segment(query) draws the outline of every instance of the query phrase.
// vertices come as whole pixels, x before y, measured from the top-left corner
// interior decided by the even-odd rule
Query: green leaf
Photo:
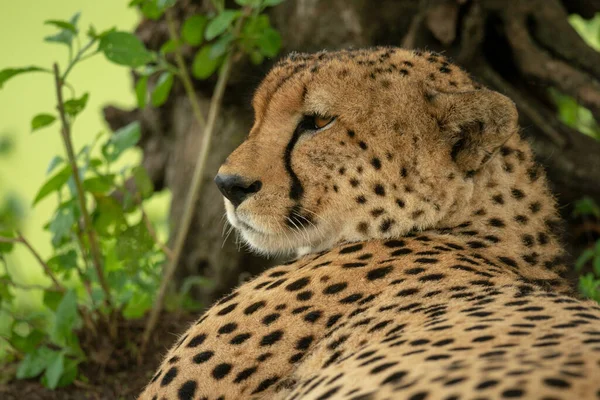
[[[43,296],[43,304],[47,307],[54,312],[57,308],[64,296],[64,293],[59,292],[51,290],[45,290]]]
[[[264,55],[257,51],[254,51],[250,53],[250,59],[252,63],[256,65],[260,65],[264,60]]]
[[[126,229],[119,235],[119,239],[115,248],[118,259],[125,262],[125,266],[131,273],[135,273],[139,267],[139,259],[146,253],[152,250],[154,246],[154,242],[143,221],[140,221],[139,223]]]
[[[5,254],[11,252],[14,247],[14,243],[8,243],[0,242],[0,254]],[[0,230],[0,236],[7,238],[15,238],[15,235],[10,231],[6,231]]]
[[[579,255],[576,261],[575,266],[576,270],[579,271],[585,266],[585,264],[593,258],[595,253],[593,249],[586,249]]]
[[[50,333],[52,340],[59,345],[70,345],[76,338],[74,331],[78,326],[80,321],[77,309],[77,296],[74,290],[70,289],[65,294],[58,306],[56,310],[54,323]]]
[[[63,273],[75,269],[77,265],[78,256],[74,249],[71,249],[63,253],[59,253],[50,258],[47,263],[51,270],[58,273]],[[58,303],[55,304],[51,302],[47,304],[44,296],[44,303],[54,311]],[[52,294],[48,294],[48,296],[53,296]]]
[[[54,35],[48,36],[44,38],[45,41],[50,42],[61,43],[71,47],[73,39],[76,35],[77,31],[76,27],[80,16],[79,12],[73,15],[68,23],[70,26],[68,29],[63,29],[58,33]],[[71,26],[74,29],[75,30],[71,30]]]
[[[75,379],[77,377],[79,360],[70,358],[65,358],[64,363],[64,369],[61,377],[58,383],[57,387],[62,387],[70,385]]]
[[[153,60],[153,54],[147,51],[143,43],[133,33],[118,31],[113,31],[105,35],[100,41],[99,50],[103,52],[107,59],[117,64],[129,66],[135,68],[143,65]]]
[[[280,4],[286,0],[263,0],[262,4],[266,7],[273,7]]]
[[[13,77],[21,74],[33,72],[51,72],[46,69],[40,67],[32,66],[27,67],[17,68],[7,68],[0,71],[0,89],[3,87],[4,83]]]
[[[593,266],[594,272],[598,278],[599,276],[600,278],[600,255],[596,255],[594,258],[593,262]]]
[[[52,158],[47,168],[46,173],[47,174],[51,173],[56,167],[63,163],[64,163],[64,159],[60,156],[57,155]]]
[[[73,208],[74,204],[70,203],[67,203],[58,209],[48,227],[49,230],[52,234],[52,245],[55,247],[59,247],[64,239],[68,238],[74,223],[75,223],[75,216]]]
[[[171,72],[163,72],[160,76],[152,93],[151,98],[152,106],[157,107],[165,103],[168,97],[172,87],[173,83],[173,76]]]
[[[21,362],[17,370],[16,377],[19,379],[26,379],[33,378],[41,374],[53,359],[56,352],[46,347],[40,347],[30,353],[26,354],[25,358]]]
[[[228,49],[229,45],[234,39],[233,35],[229,33],[225,33],[220,37],[211,45],[211,49],[209,55],[210,59],[216,59],[220,57],[226,53]]]
[[[113,227],[117,228],[126,225],[126,219],[121,205],[114,198],[109,196],[95,195],[94,198],[97,206],[92,214],[92,221],[94,228],[100,236],[104,236],[111,237],[114,233],[116,229],[112,229]]]
[[[170,39],[167,41],[160,47],[159,52],[164,55],[175,52],[177,48],[177,46],[176,42]]]
[[[107,161],[112,162],[117,160],[124,151],[136,145],[141,136],[139,121],[135,121],[115,131],[108,142],[103,145],[102,149],[102,153]]]
[[[207,24],[208,20],[204,15],[197,14],[190,17],[185,21],[183,25],[181,34],[184,41],[193,46],[197,46],[202,42],[203,38],[203,34]]]
[[[113,174],[106,174],[108,175],[97,176],[91,177],[84,180],[83,185],[84,190],[90,192],[90,193],[101,194],[105,193],[113,189],[115,185],[114,181],[116,176]]]
[[[73,33],[77,33],[77,28],[71,23],[66,21],[58,20],[47,20],[43,23],[47,25],[52,25],[62,29],[71,31]]]
[[[172,6],[176,3],[176,0],[156,0],[157,6],[161,9],[163,10]]]
[[[44,338],[46,336],[45,333],[37,329],[32,329],[27,336],[22,336],[15,333],[11,338],[11,344],[15,349],[24,354],[34,352],[36,348]]]
[[[222,60],[221,58],[214,59],[210,58],[211,45],[205,45],[197,52],[194,58],[192,66],[192,72],[193,76],[199,79],[205,79],[209,77],[213,74],[220,64]]]
[[[70,99],[64,103],[64,109],[67,114],[73,117],[80,113],[85,107],[89,98],[89,93],[85,93],[78,99]]]
[[[31,128],[32,132],[50,125],[56,120],[55,116],[50,114],[46,114],[42,113],[42,114],[35,115],[31,121]]]
[[[591,215],[600,218],[600,208],[591,197],[587,197],[587,196],[575,202],[575,207],[573,211],[573,216],[578,217],[576,216],[580,216]]]
[[[206,28],[205,36],[206,40],[211,40],[215,38],[227,30],[231,25],[235,19],[241,15],[240,11],[236,10],[224,10],[209,22]]]
[[[71,175],[71,166],[67,165],[53,176],[45,182],[36,195],[32,204],[32,205],[36,205],[40,201],[52,193],[60,190],[63,186],[68,180]]]
[[[44,382],[47,387],[51,389],[55,389],[56,388],[64,370],[64,354],[62,351],[54,354],[53,358],[50,360],[45,372],[44,377],[45,378]]]
[[[262,54],[268,57],[272,57],[276,56],[280,49],[282,40],[280,35],[274,28],[269,28],[264,30],[257,40],[257,45],[260,50]]]
[[[133,168],[132,172],[136,185],[137,190],[141,195],[143,200],[149,198],[152,194],[154,189],[152,181],[149,176],[145,168],[141,165]]]
[[[164,11],[160,9],[157,5],[155,1],[146,1],[141,7],[141,11],[144,16],[152,20],[158,20],[162,15]]]

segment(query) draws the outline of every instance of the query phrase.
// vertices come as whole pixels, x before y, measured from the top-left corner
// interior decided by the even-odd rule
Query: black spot
[[[493,196],[492,195],[492,199],[494,203],[499,204],[504,204],[504,199],[502,195],[501,194],[497,194]]]
[[[313,295],[313,292],[311,291],[304,291],[297,294],[296,298],[301,301],[306,301],[311,299]]]
[[[335,324],[342,316],[342,314],[336,314],[332,316],[327,320],[326,327],[329,328]]]
[[[347,254],[356,252],[361,250],[364,246],[363,244],[356,244],[354,245],[348,246],[340,250],[339,254]]]
[[[196,335],[188,344],[187,347],[196,347],[202,344],[205,340],[207,336],[204,334],[198,334],[200,335]]]
[[[541,209],[541,204],[538,202],[532,202],[529,207],[532,213],[536,213],[540,211]]]
[[[194,363],[199,364],[203,363],[211,359],[215,352],[211,351],[205,351],[195,355],[193,358]]]
[[[307,336],[298,340],[298,341],[295,348],[298,350],[303,350],[301,351],[307,350],[310,346],[314,339],[314,337],[312,336]]]
[[[518,398],[523,396],[524,395],[524,391],[520,389],[509,389],[502,392],[502,396],[505,398]]]
[[[234,379],[234,383],[239,383],[247,379],[257,371],[257,367],[253,366],[244,370],[237,374],[236,378]]]
[[[237,328],[237,324],[235,323],[228,323],[221,327],[218,331],[219,334],[227,334],[232,332]]]
[[[233,304],[232,304],[223,308],[217,312],[217,315],[221,316],[226,315],[233,311],[237,306],[239,304],[235,303]]]
[[[383,185],[381,184],[376,184],[374,187],[374,192],[379,196],[385,196],[385,189]]]
[[[179,400],[192,400],[194,396],[196,391],[197,385],[196,381],[191,380],[187,380],[183,385],[182,384],[178,391],[178,396]]]
[[[383,278],[390,273],[394,269],[393,266],[385,266],[387,267],[383,267],[377,268],[372,270],[367,273],[367,279],[372,281],[373,280],[381,279]]]
[[[259,301],[259,302],[254,303],[249,306],[244,310],[244,314],[246,315],[250,315],[252,314],[258,310],[264,307],[267,304],[263,301]]]
[[[279,379],[279,377],[273,377],[265,379],[258,386],[251,394],[256,394],[264,391],[271,386],[276,383]]]
[[[232,368],[232,365],[227,363],[222,363],[220,364],[219,364],[214,368],[212,372],[212,376],[217,380],[221,380],[222,379],[226,376],[228,375]]]
[[[407,171],[408,170],[404,167],[402,167],[400,173],[401,177],[406,178],[408,174]]]
[[[303,277],[291,283],[284,288],[288,291],[296,291],[301,289],[308,285],[310,283],[310,279],[306,277]]]
[[[178,373],[178,371],[177,367],[171,367],[163,377],[161,381],[160,386],[166,386],[168,385],[174,380]]]
[[[357,187],[360,183],[357,178],[351,178],[349,181],[350,185],[353,187]]]
[[[334,284],[327,287],[323,290],[323,294],[329,295],[338,293],[342,291],[347,288],[348,284],[344,282]]]
[[[361,196],[356,197],[356,201],[358,204],[362,204],[366,203],[367,200],[366,199],[364,196],[360,195]]]
[[[395,220],[387,218],[385,219],[384,219],[380,225],[379,230],[383,233],[387,232],[395,222]]]
[[[239,334],[234,337],[230,340],[230,344],[236,345],[240,344],[244,342],[251,337],[251,334],[247,333],[242,333],[244,334]]]
[[[371,214],[374,218],[378,218],[376,217],[380,216],[385,213],[385,210],[382,208],[378,208],[371,210]]]
[[[260,345],[263,346],[270,346],[274,344],[279,341],[282,337],[284,332],[280,330],[278,330],[264,336],[261,340]]]
[[[489,220],[489,224],[494,227],[505,227],[505,223],[500,219],[496,218],[492,218]]]
[[[523,191],[519,189],[514,188],[511,190],[511,194],[515,199],[520,200],[524,198],[525,196],[524,192]]]
[[[274,313],[268,315],[263,318],[262,323],[267,326],[276,321],[280,316],[280,314],[278,313]]]
[[[350,138],[353,138],[355,136],[355,132],[353,130],[349,130],[348,129],[347,134]]]
[[[367,144],[363,141],[360,141],[359,143],[359,147],[363,150],[369,149],[368,148]]]
[[[398,207],[403,208],[405,207],[405,203],[404,201],[400,199],[396,199],[396,205],[397,203]]]
[[[361,299],[363,295],[359,293],[355,293],[340,300],[340,303],[345,304],[349,304],[357,301]]]

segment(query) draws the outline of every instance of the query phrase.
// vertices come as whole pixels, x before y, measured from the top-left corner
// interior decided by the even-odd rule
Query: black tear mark
[[[300,180],[293,170],[291,163],[291,159],[292,151],[299,138],[301,134],[301,130],[300,129],[301,125],[299,124],[296,128],[291,138],[286,147],[284,154],[284,162],[285,168],[291,180],[291,183],[289,195],[290,199],[296,201],[300,201],[304,193],[304,189]]]

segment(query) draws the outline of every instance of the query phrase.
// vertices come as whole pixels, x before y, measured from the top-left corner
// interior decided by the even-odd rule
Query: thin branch
[[[0,237],[0,243],[20,243],[27,247],[30,252],[43,269],[45,274],[51,279],[53,283],[56,290],[62,292],[66,290],[64,286],[60,282],[54,274],[46,262],[45,263],[39,254],[20,232],[18,232],[18,236],[15,238]]]
[[[190,189],[187,195],[182,214],[178,226],[177,234],[174,241],[173,252],[173,257],[165,269],[159,290],[153,306],[150,312],[142,338],[138,362],[142,361],[142,357],[152,333],[157,323],[159,314],[162,309],[168,285],[172,280],[175,271],[178,265],[200,192],[202,188],[205,166],[213,135],[217,117],[219,114],[226,85],[230,75],[233,57],[237,50],[231,49],[227,54],[220,71],[217,83],[211,100],[206,127],[203,133],[203,138],[195,167]],[[238,36],[245,18],[241,16],[237,21],[234,31],[234,37]]]
[[[194,116],[201,128],[203,128],[207,125],[202,111],[200,107],[200,103],[194,88],[190,77],[181,50],[181,46],[179,36],[176,29],[171,9],[167,9],[165,13],[168,28],[170,37],[175,43],[175,60],[179,71],[179,75],[183,84],[185,90],[190,102]]]
[[[65,114],[62,92],[63,81],[60,75],[58,66],[55,62],[54,67],[55,82],[57,98],[57,106],[62,125],[61,132],[65,148],[71,167],[75,184],[77,197],[80,209],[83,219],[83,225],[84,231],[87,235],[89,240],[91,254],[100,285],[105,295],[105,300],[108,305],[112,307],[112,301],[109,287],[105,279],[101,262],[101,256],[99,247],[95,232],[92,227],[90,216],[87,209],[85,195],[79,173],[79,169],[77,165],[76,158],[71,140],[70,126]]]

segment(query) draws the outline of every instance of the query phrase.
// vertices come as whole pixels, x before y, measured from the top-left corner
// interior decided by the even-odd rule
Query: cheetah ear
[[[430,102],[434,110],[433,114],[437,121],[441,132],[450,144],[450,153],[453,160],[464,171],[467,176],[472,175],[484,166],[510,137],[518,131],[518,114],[514,103],[507,97],[497,92],[485,89],[464,92],[444,93],[427,89],[425,96]]]

